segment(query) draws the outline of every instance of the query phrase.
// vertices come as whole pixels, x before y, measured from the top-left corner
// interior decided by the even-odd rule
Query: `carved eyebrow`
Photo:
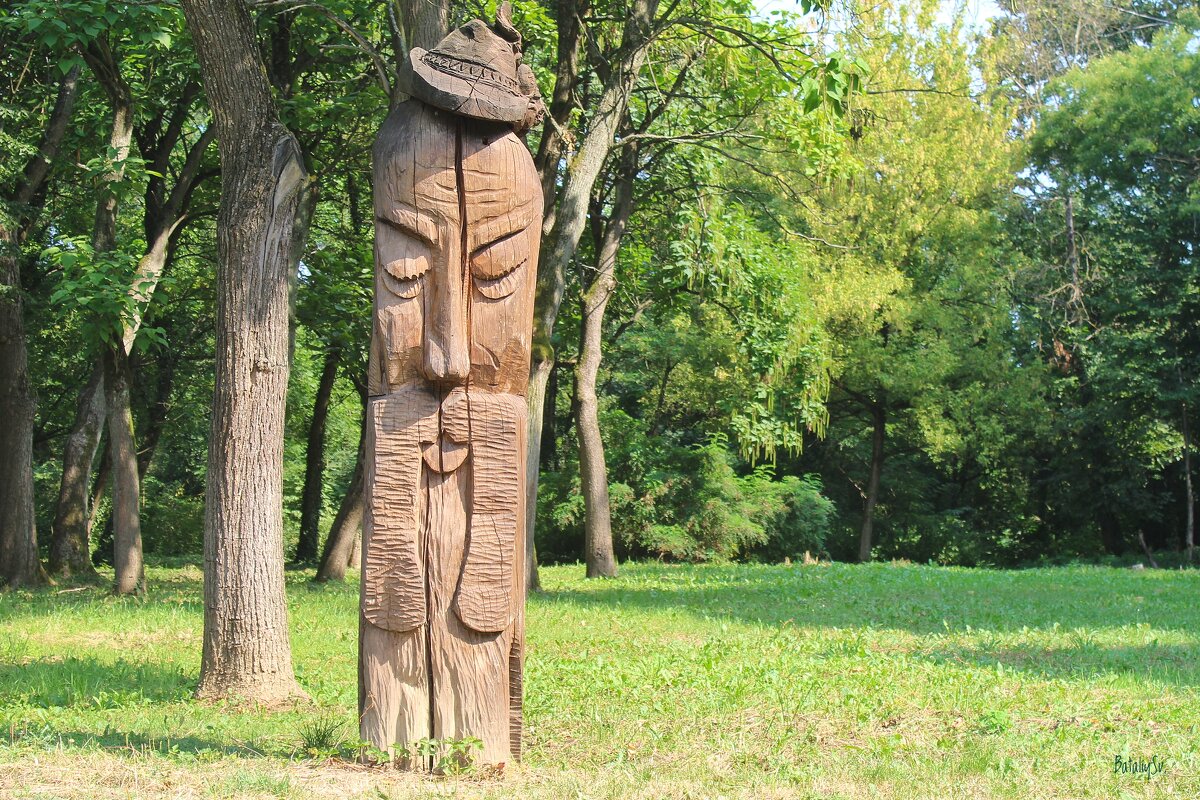
[[[422,241],[431,246],[435,246],[438,238],[438,227],[430,216],[419,214],[412,206],[402,205],[397,205],[388,208],[379,214],[379,219]]]
[[[479,243],[473,249],[471,255],[475,256],[490,247],[525,231],[534,221],[535,203],[527,203],[498,218],[488,220],[480,227],[487,232],[485,241]]]

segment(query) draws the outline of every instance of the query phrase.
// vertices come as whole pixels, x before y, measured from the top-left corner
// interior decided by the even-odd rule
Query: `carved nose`
[[[449,336],[436,337],[428,335],[424,352],[422,372],[427,381],[460,385],[466,384],[469,373],[469,361],[465,342],[461,341],[461,337]]]
[[[427,310],[422,365],[422,373],[426,380],[437,383],[459,385],[466,384],[470,369],[468,339],[466,287],[458,281],[438,282],[432,287],[430,306]]]

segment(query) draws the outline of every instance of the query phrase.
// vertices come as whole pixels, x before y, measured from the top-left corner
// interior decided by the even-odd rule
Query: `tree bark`
[[[76,417],[64,447],[62,475],[50,549],[50,569],[55,575],[65,578],[75,575],[95,575],[89,556],[90,542],[89,483],[105,416],[104,355],[97,362],[76,406]],[[114,168],[104,176],[97,201],[92,238],[93,251],[96,255],[112,250],[116,243],[116,222],[119,197],[112,187],[122,179],[134,134],[134,111],[131,90],[121,75],[119,62],[107,43],[97,39],[83,51],[84,59],[106,93],[112,109],[112,123],[109,146],[115,157]],[[127,353],[132,340],[124,345]],[[136,285],[132,291],[143,291]]]
[[[207,698],[237,697],[268,703],[303,694],[294,678],[287,622],[282,533],[282,472],[285,405],[288,378],[289,298],[300,246],[294,234],[303,216],[309,181],[296,138],[280,123],[256,39],[253,21],[244,0],[183,0],[182,6],[193,37],[218,138],[222,173],[222,191],[218,216],[217,325],[214,402],[208,460],[205,523],[205,615],[202,663],[197,696]]]
[[[140,483],[130,398],[130,372],[128,355],[120,342],[108,347],[104,353],[106,412],[113,502],[111,515],[114,541],[115,595],[144,593],[144,567],[140,526]]]
[[[168,352],[159,364],[154,399],[149,403],[137,457],[139,479],[144,479],[151,465],[167,421],[170,405],[170,400],[175,383],[177,362]]]
[[[14,216],[12,229],[0,224],[0,414],[5,422],[0,427],[0,586],[34,585],[43,582],[46,577],[39,560],[36,533],[32,463],[32,443],[36,398],[29,375],[20,270],[20,246],[37,216],[35,199],[41,191],[68,127],[78,89],[79,67],[74,67],[63,78],[37,154],[26,167],[22,180],[13,197]]]
[[[865,501],[858,560],[863,563],[870,561],[873,539],[874,511],[878,500],[884,456],[884,449],[886,430],[886,413],[882,404],[877,403],[870,408],[872,420],[872,452],[870,470]]]
[[[582,298],[581,341],[579,357],[575,372],[577,404],[576,428],[579,440],[581,484],[585,507],[585,556],[587,577],[616,577],[617,567],[613,546],[610,499],[604,449],[598,417],[597,376],[601,361],[604,313],[616,284],[615,269],[620,246],[633,204],[633,188],[636,171],[636,149],[629,148],[622,159],[611,216],[605,226],[598,252],[595,276]]]
[[[102,356],[97,361],[77,403],[75,420],[64,447],[63,468],[52,538],[50,567],[53,574],[65,578],[75,574],[88,575],[94,572],[89,557],[89,483],[105,416],[105,369]],[[88,61],[108,92],[113,110],[113,120],[109,146],[116,154],[116,167],[105,176],[96,208],[92,239],[93,252],[98,255],[115,248],[118,198],[110,187],[122,179],[133,136],[133,106],[129,89],[116,72],[109,52],[105,49],[97,53],[89,53]]]
[[[449,0],[406,0],[400,3],[402,23],[408,50],[418,46],[427,50],[431,49],[447,34],[449,27]],[[407,57],[407,52],[400,55]]]
[[[50,571],[55,577],[87,576],[95,573],[89,557],[91,514],[89,510],[89,487],[93,462],[99,443],[105,414],[104,395],[104,371],[101,364],[96,363],[77,403],[74,423],[64,445],[59,493],[53,526],[50,550]]]
[[[535,164],[542,182],[545,213],[543,218],[544,232],[551,230],[554,224],[557,183],[565,143],[563,135],[572,112],[579,105],[575,93],[580,77],[580,60],[582,21],[590,9],[590,0],[557,0],[557,48],[556,73],[553,91],[547,107],[547,116],[535,160]]]
[[[356,565],[357,545],[360,539],[364,507],[365,472],[366,456],[365,425],[360,435],[355,464],[350,482],[330,530],[315,579],[320,582],[344,580],[347,568]]]
[[[295,561],[304,565],[316,561],[319,547],[320,518],[323,504],[323,483],[325,463],[324,443],[329,407],[340,361],[340,350],[331,347],[326,353],[314,403],[314,407],[309,428],[306,455],[306,469],[301,501],[301,519]]]
[[[40,584],[45,580],[39,560],[35,520],[32,451],[34,416],[36,401],[29,376],[16,238],[15,232],[0,227],[0,414],[5,422],[0,425],[0,586],[13,588]]]
[[[542,419],[540,464],[542,469],[557,469],[559,464],[556,409],[558,393],[559,371],[556,365],[550,372],[544,404],[544,411]]]
[[[533,548],[540,460],[541,432],[547,385],[555,357],[552,336],[565,289],[566,268],[574,257],[586,223],[589,200],[628,107],[628,101],[649,49],[658,0],[634,0],[623,28],[620,58],[614,61],[580,147],[567,166],[556,200],[547,215],[553,219],[552,227],[543,239],[539,261],[531,358],[531,371],[527,394],[529,439],[527,447],[526,564],[527,590],[534,585]],[[538,165],[544,171],[550,167],[551,158]]]

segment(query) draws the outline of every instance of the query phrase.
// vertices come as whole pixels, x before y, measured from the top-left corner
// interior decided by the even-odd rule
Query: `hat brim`
[[[426,103],[458,115],[479,119],[513,124],[521,122],[527,113],[529,98],[513,95],[479,80],[472,80],[433,68],[423,61],[426,49],[413,47],[410,57],[412,95]]]

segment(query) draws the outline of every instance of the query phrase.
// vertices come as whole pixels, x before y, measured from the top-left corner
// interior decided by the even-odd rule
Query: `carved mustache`
[[[450,392],[440,405],[438,411],[438,423],[436,431],[423,431],[420,440],[423,459],[428,468],[438,473],[450,473],[462,466],[470,453],[471,429],[470,397],[464,389],[456,388]]]
[[[367,521],[370,531],[367,545],[363,612],[367,621],[383,629],[401,632],[423,625],[428,615],[425,593],[426,567],[418,547],[419,536],[426,519],[422,466],[443,476],[456,471],[471,455],[466,549],[452,609],[467,627],[482,633],[502,632],[513,620],[514,602],[511,590],[515,578],[517,527],[522,521],[526,401],[517,395],[468,392],[455,388],[441,401],[436,391],[414,385],[372,400],[370,412],[376,459],[369,478]]]

